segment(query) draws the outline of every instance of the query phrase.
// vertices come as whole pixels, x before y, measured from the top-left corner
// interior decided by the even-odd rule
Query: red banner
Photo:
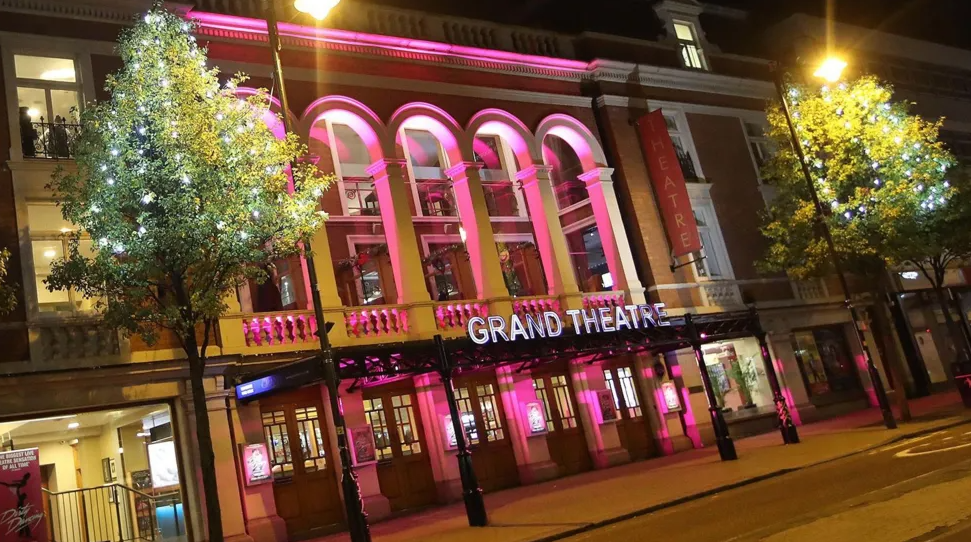
[[[0,452],[0,542],[48,542],[47,525],[42,497],[42,483],[38,448]]]
[[[676,151],[667,129],[662,111],[658,109],[640,118],[637,123],[641,138],[641,142],[668,236],[675,257],[699,251],[702,247],[685,182]]]

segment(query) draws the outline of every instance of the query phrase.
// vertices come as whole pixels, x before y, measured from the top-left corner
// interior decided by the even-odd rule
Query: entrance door
[[[563,370],[548,374],[534,375],[533,385],[537,398],[543,403],[547,420],[547,441],[551,458],[558,466],[560,475],[574,474],[592,469],[592,462],[588,451],[581,421],[577,411],[575,397],[567,370]]]
[[[328,432],[319,387],[313,386],[261,400],[260,405],[265,439],[269,450],[274,482],[274,493],[278,515],[285,520],[290,538],[302,537],[343,523],[342,505],[338,491],[334,460],[326,453],[329,449]]]
[[[604,369],[604,376],[608,388],[612,393],[617,411],[622,415],[617,425],[621,445],[628,450],[632,460],[645,459],[653,453],[653,441],[650,435],[648,423],[643,414],[642,401],[632,366],[628,364],[622,364],[614,367]]]
[[[471,452],[473,465],[481,488],[485,491],[492,491],[514,486],[519,483],[517,463],[505,424],[505,417],[499,394],[498,384],[494,373],[483,373],[461,377],[455,380],[455,392],[458,408]]]
[[[368,389],[364,393],[364,404],[365,416],[374,434],[378,461],[377,472],[382,494],[389,499],[392,510],[396,511],[429,505],[436,502],[436,489],[423,428],[420,417],[416,416],[417,406],[414,387],[409,381],[406,386],[394,385]]]

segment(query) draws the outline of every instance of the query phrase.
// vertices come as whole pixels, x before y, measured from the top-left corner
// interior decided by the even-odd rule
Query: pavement
[[[727,540],[731,536],[708,518],[710,510],[698,509],[701,504],[734,492],[759,491],[768,484],[788,483],[789,478],[800,475],[822,487],[839,487],[846,481],[867,481],[868,463],[884,457],[867,453],[959,426],[971,434],[971,410],[964,409],[956,392],[913,400],[910,404],[913,420],[888,431],[883,427],[879,410],[871,409],[800,427],[801,444],[784,446],[778,431],[735,441],[739,460],[722,463],[714,446],[488,494],[484,497],[490,521],[489,527],[469,528],[461,503],[429,509],[376,524],[371,526],[372,538],[378,542],[460,540],[469,541],[545,542],[575,536],[577,540],[595,540],[616,530],[617,540],[638,540],[650,533],[671,533],[669,524],[662,532],[639,523],[678,516],[680,523],[695,527],[716,529],[716,533],[700,532],[690,538],[676,537],[671,540]],[[771,512],[752,507],[751,500],[741,499],[733,517],[749,517],[763,524]],[[764,506],[797,501],[790,492],[775,488]],[[849,461],[863,462],[825,477],[814,471]],[[348,541],[347,533],[317,539],[321,542]],[[888,472],[911,473],[894,465]],[[807,491],[809,495],[826,495],[813,488]],[[923,458],[909,463],[928,463]],[[690,509],[691,515],[679,516]]]

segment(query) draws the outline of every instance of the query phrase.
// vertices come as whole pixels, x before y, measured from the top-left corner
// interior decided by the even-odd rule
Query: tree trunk
[[[204,371],[206,360],[199,355],[193,328],[191,337],[187,337],[185,343],[189,362],[191,394],[196,421],[196,427],[203,486],[205,500],[209,542],[223,542],[223,536],[213,445],[204,386]]]
[[[891,378],[894,384],[894,399],[899,411],[900,421],[910,421],[912,418],[906,393],[906,374],[894,334],[895,327],[887,314],[888,309],[886,305],[887,294],[891,292],[887,270],[881,272],[882,277],[878,281],[877,291],[871,294],[874,298],[873,312],[875,318],[879,319],[879,327],[884,333],[880,333],[880,337],[874,339],[881,341],[883,353],[886,358],[885,367],[889,370]]]

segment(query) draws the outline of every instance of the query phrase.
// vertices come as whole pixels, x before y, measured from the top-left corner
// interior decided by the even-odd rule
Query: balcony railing
[[[416,181],[419,201],[423,216],[433,216],[448,217],[457,216],[457,213],[450,181],[444,180],[433,180],[421,179]]]
[[[105,325],[96,317],[80,321],[69,321],[59,320],[43,321],[30,325],[34,336],[34,359],[41,362],[80,361],[94,361],[120,356],[119,332]]]
[[[61,122],[33,122],[21,125],[22,146],[25,158],[66,159],[73,157],[71,149],[80,132],[80,125]]]
[[[380,209],[377,195],[373,181],[369,179],[355,179],[343,178],[344,193],[344,197],[347,203],[347,211],[349,216],[380,216]]]
[[[677,158],[682,171],[683,176],[685,180],[691,182],[700,180],[695,168],[693,160],[689,152],[676,149]]]

